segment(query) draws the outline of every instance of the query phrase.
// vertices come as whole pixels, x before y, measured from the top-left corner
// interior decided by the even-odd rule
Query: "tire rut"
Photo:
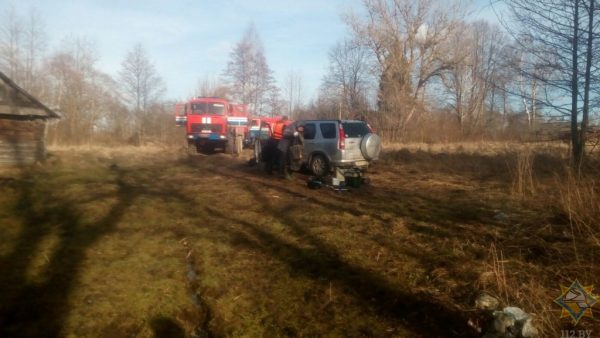
[[[186,285],[192,304],[198,312],[196,326],[192,335],[193,338],[208,338],[219,337],[220,335],[215,333],[209,325],[214,317],[211,308],[205,300],[203,296],[206,290],[202,289],[198,280],[199,274],[193,249],[190,246],[186,238],[183,238],[180,242],[185,249],[186,253],[185,257],[186,265]]]

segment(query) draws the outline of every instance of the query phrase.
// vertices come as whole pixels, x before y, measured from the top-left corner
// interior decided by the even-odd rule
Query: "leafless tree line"
[[[598,7],[594,0],[503,0],[506,10],[500,17],[503,27],[484,21],[468,21],[469,8],[461,1],[409,0],[362,0],[362,14],[349,14],[344,17],[351,34],[330,51],[330,70],[323,82],[321,93],[308,110],[311,116],[346,117],[365,116],[390,141],[413,140],[453,140],[477,137],[523,137],[544,127],[549,121],[560,121],[563,126],[570,124],[574,159],[579,162],[583,157],[586,131],[592,115],[597,115],[599,82],[598,71],[599,26],[597,18]]]
[[[493,133],[505,127],[510,119],[508,115],[516,108],[514,98],[508,94],[512,76],[507,72],[513,56],[508,54],[509,38],[500,28],[484,21],[466,22],[468,9],[461,1],[363,0],[363,6],[366,14],[350,14],[344,18],[351,32],[347,39],[333,48],[330,55],[331,68],[324,82],[324,89],[318,105],[325,109],[323,113],[336,116],[333,103],[337,102],[342,113],[336,115],[367,118],[387,140],[396,141],[416,139],[427,140],[431,138],[463,138],[480,134],[484,131]],[[440,128],[446,131],[440,134]]]
[[[599,10],[596,0],[542,0],[533,2],[521,0],[506,0],[510,14],[509,19],[505,23],[515,42],[516,48],[530,57],[523,59],[523,64],[517,68],[520,76],[536,84],[534,92],[529,97],[533,105],[537,104],[546,108],[553,113],[567,118],[570,122],[571,145],[574,164],[581,164],[585,156],[585,147],[591,112],[598,109],[600,101],[600,72],[599,68],[600,50],[600,25],[597,18]]]
[[[114,78],[99,69],[97,63],[99,54],[92,41],[84,38],[71,37],[65,38],[53,51],[48,52],[46,42],[48,38],[44,32],[43,21],[39,14],[33,10],[26,16],[20,15],[14,8],[10,8],[2,14],[3,19],[0,24],[0,69],[21,86],[62,115],[61,120],[50,125],[48,138],[51,143],[74,144],[106,142],[113,143],[127,142],[137,144],[149,141],[169,141],[172,137],[172,117],[162,98],[165,86],[141,44],[135,45],[124,57],[118,78]]]
[[[362,0],[362,11],[343,15],[349,33],[329,50],[329,67],[316,97],[307,102],[301,72],[293,65],[282,86],[277,85],[267,61],[265,50],[254,25],[249,26],[231,52],[229,62],[220,77],[204,79],[198,82],[197,95],[226,97],[250,105],[251,112],[258,115],[290,115],[295,118],[318,117],[367,119],[387,141],[430,141],[501,137],[525,137],[551,120],[570,126],[573,157],[579,164],[585,156],[586,132],[593,117],[597,116],[600,93],[598,61],[599,29],[596,0],[502,0],[507,10],[501,17],[503,27],[484,21],[469,20],[469,8],[461,0]],[[0,24],[0,67],[17,82],[63,113],[64,117],[53,129],[50,137],[57,142],[89,142],[101,134],[119,141],[142,142],[151,135],[167,140],[172,122],[162,97],[165,86],[142,46],[137,44],[125,55],[119,77],[115,79],[99,70],[93,44],[84,39],[68,38],[55,52],[47,53],[42,21],[34,10],[27,16],[21,16],[9,8]]]

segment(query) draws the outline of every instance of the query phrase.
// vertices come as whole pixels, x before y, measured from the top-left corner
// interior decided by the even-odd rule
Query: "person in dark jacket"
[[[297,171],[301,169],[304,153],[303,155],[304,149],[304,128],[302,125],[298,125],[294,133],[294,137],[291,145],[289,149],[289,166],[292,171]]]
[[[299,125],[298,126],[290,125],[285,130],[283,139],[279,142],[278,149],[280,151],[279,158],[279,171],[285,178],[290,179],[292,178],[291,171],[300,169],[303,153],[304,138],[303,135],[303,126]]]
[[[290,146],[293,141],[294,137],[294,132],[293,125],[289,125],[284,128],[282,137],[277,146],[277,159],[278,171],[281,176],[289,177],[288,163],[289,161],[288,155]]]

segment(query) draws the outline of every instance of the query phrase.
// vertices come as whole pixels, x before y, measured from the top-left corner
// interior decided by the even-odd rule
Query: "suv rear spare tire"
[[[361,152],[365,159],[369,160],[369,161],[378,159],[381,148],[381,140],[379,136],[375,134],[370,133],[365,135],[362,140],[360,146]]]

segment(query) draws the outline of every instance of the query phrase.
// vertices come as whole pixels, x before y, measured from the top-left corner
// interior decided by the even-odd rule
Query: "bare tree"
[[[301,108],[303,97],[303,80],[301,72],[297,71],[291,70],[286,77],[284,87],[287,103],[287,112],[291,119],[293,119],[295,113]]]
[[[600,51],[596,42],[600,40],[598,26],[594,20],[594,15],[596,10],[596,5],[595,0],[589,0],[589,2],[583,2],[587,15],[588,25],[586,33],[585,60],[584,85],[584,92],[582,112],[582,119],[578,137],[578,153],[576,153],[576,162],[582,164],[584,158],[587,134],[587,130],[589,123],[590,104],[591,99],[592,65],[593,63],[597,65],[598,63],[593,61],[600,59]],[[598,87],[598,77],[594,76],[595,85]],[[572,129],[574,125],[572,121]]]
[[[139,142],[144,143],[145,125],[150,118],[149,113],[149,107],[157,102],[165,89],[164,84],[161,78],[157,73],[154,66],[150,61],[145,50],[141,44],[136,44],[128,53],[122,64],[122,68],[120,74],[120,78],[123,88],[125,96],[133,110],[136,117]]]
[[[598,11],[595,0],[541,0],[537,1],[517,0],[504,0],[508,8],[511,22],[505,22],[519,48],[534,56],[536,61],[543,71],[538,73],[533,73],[527,69],[540,69],[526,65],[517,70],[523,75],[544,84],[544,90],[536,101],[549,107],[554,111],[570,119],[572,154],[575,165],[580,165],[584,160],[586,136],[589,120],[589,112],[592,102],[598,102],[599,75],[598,60],[600,56],[599,49],[600,27],[594,19],[594,13]],[[564,98],[569,97],[569,102]]]
[[[41,63],[45,54],[47,38],[44,31],[44,27],[42,18],[36,10],[32,9],[28,12],[28,16],[24,18],[17,13],[14,7],[10,7],[4,14],[4,17],[0,26],[0,68],[21,86],[36,96],[42,96],[44,93],[44,72],[41,71]]]
[[[138,43],[130,50],[122,63],[122,68],[120,72],[120,77],[125,95],[132,107],[136,111],[143,111],[147,110],[148,106],[156,101],[162,94],[165,88],[162,80],[156,71],[154,66],[150,61],[143,46]]]
[[[273,85],[273,77],[272,72],[268,66],[264,52],[264,48],[253,23],[247,29],[242,38],[235,47],[231,53],[229,62],[223,76],[230,89],[233,99],[237,100],[243,103],[249,104],[251,111],[257,114],[260,113],[267,100],[267,96]]]
[[[540,110],[544,107],[543,101],[538,97],[546,91],[546,84],[541,79],[549,78],[553,70],[546,66],[544,60],[540,60],[536,55],[517,47],[509,46],[509,50],[506,54],[506,65],[512,72],[512,88],[506,89],[521,102],[524,111],[527,117],[527,124],[529,129],[532,130],[538,118],[541,114]]]
[[[94,131],[94,127],[102,114],[99,103],[103,91],[100,87],[97,80],[101,73],[95,68],[97,54],[93,43],[82,38],[63,40],[63,46],[60,51],[51,56],[46,67],[49,73],[50,87],[50,104],[62,112],[63,118],[53,131],[52,141],[63,143],[82,143],[90,140]]]
[[[196,92],[198,96],[207,97],[219,97],[228,98],[230,95],[230,89],[225,85],[219,82],[217,78],[208,76],[206,76],[199,80],[197,87]]]
[[[12,5],[4,14],[3,22],[0,26],[1,39],[0,42],[0,65],[7,74],[10,77],[18,83],[22,83],[21,74],[23,40],[24,30],[23,23]]]
[[[446,56],[450,47],[447,42],[454,33],[464,14],[464,10],[458,1],[443,3],[430,0],[362,0],[367,14],[363,16],[351,15],[345,19],[352,29],[356,40],[370,50],[378,65],[375,74],[379,79],[378,105],[381,118],[380,125],[385,126],[379,130],[389,139],[399,139],[404,133],[408,122],[423,112],[426,85],[451,67]]]
[[[268,93],[267,100],[268,111],[266,112],[272,117],[277,115],[281,115],[287,103],[281,98],[280,90],[278,86],[273,85]]]
[[[449,70],[440,77],[449,94],[449,104],[457,119],[461,135],[465,136],[479,128],[485,127],[486,100],[489,96],[494,94],[493,87],[498,75],[499,63],[502,56],[501,52],[505,43],[504,38],[498,27],[493,26],[483,21],[462,24],[462,29],[458,29],[450,41],[453,46],[448,55],[451,59]]]
[[[370,69],[368,52],[364,47],[347,40],[336,43],[329,53],[329,70],[323,81],[323,86],[325,91],[336,96],[346,117],[352,118],[368,110],[368,91],[370,84]]]
[[[32,9],[29,14],[24,26],[23,36],[24,44],[23,86],[35,95],[42,95],[43,87],[43,79],[44,75],[40,68],[40,64],[47,46],[47,37],[45,33],[44,25],[42,17],[36,10]]]

